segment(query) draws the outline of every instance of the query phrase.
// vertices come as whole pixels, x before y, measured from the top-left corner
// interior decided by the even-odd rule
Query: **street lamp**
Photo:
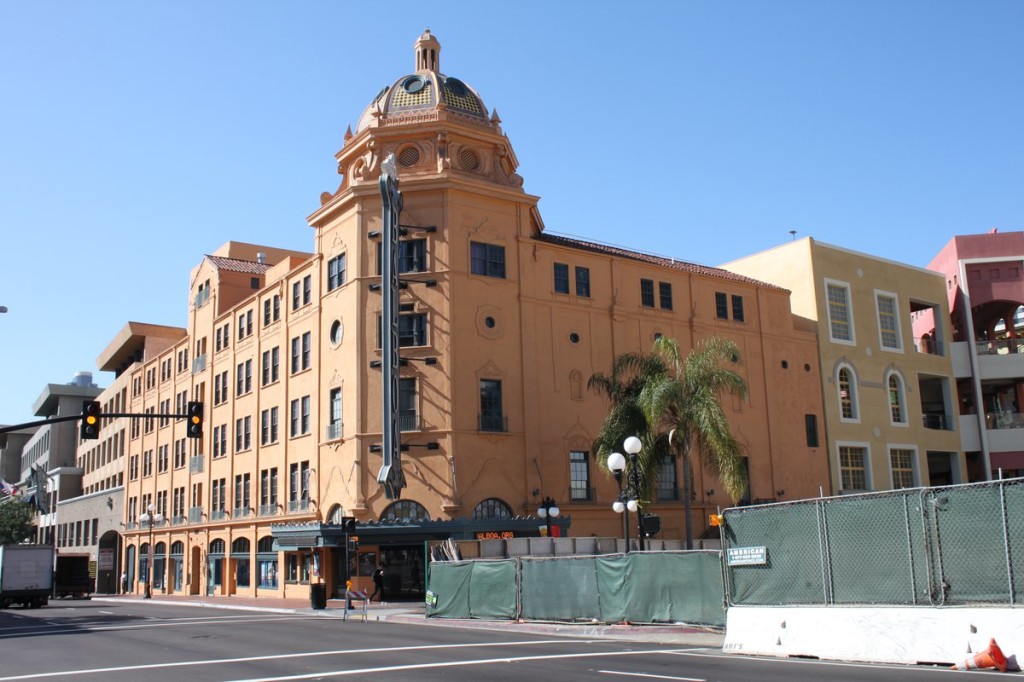
[[[154,524],[159,524],[163,522],[163,515],[159,513],[155,513],[156,508],[155,504],[149,503],[147,512],[143,512],[139,517],[140,523],[148,525],[149,531],[149,537],[147,563],[147,571],[144,596],[147,599],[152,597],[152,577],[154,568],[153,564],[154,558],[153,535],[153,530]]]
[[[625,439],[623,446],[629,456],[629,469],[625,489],[623,487],[623,474],[627,466],[626,456],[614,451],[607,459],[607,466],[614,476],[619,488],[619,495],[612,507],[616,513],[632,512],[637,513],[638,527],[638,545],[640,552],[644,550],[642,514],[640,512],[639,497],[641,488],[639,478],[638,455],[642,448],[641,440],[633,435]],[[629,550],[629,533],[628,514],[623,515],[623,532],[627,553]]]
[[[547,537],[552,537],[552,519],[558,516],[560,511],[555,502],[550,496],[546,496],[540,505],[537,511],[537,516],[546,520],[546,529]]]

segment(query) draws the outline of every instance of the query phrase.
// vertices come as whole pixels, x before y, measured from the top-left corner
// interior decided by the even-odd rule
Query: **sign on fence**
[[[755,546],[753,547],[740,547],[727,549],[728,566],[755,565],[763,565],[767,563],[766,558],[766,546]]]

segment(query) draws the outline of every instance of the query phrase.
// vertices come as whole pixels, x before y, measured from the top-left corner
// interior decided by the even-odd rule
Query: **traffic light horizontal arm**
[[[56,417],[9,426],[0,427],[0,434],[8,433],[37,426],[73,421],[80,421],[84,418],[82,414],[71,415]],[[96,416],[101,419],[107,419],[127,417],[128,418],[152,418],[187,419],[190,415],[186,414],[168,413],[102,413]]]

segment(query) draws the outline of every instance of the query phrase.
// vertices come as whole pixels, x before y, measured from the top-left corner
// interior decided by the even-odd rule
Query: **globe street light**
[[[152,594],[151,588],[152,582],[154,554],[153,539],[153,532],[154,524],[159,524],[163,522],[163,515],[159,513],[155,513],[156,508],[155,504],[151,503],[148,506],[148,511],[141,514],[139,518],[140,523],[148,525],[149,531],[149,537],[147,563],[147,572],[145,585],[144,598],[151,598]]]
[[[537,511],[537,516],[546,520],[546,531],[547,537],[552,537],[552,519],[558,516],[560,511],[555,502],[550,496],[545,497]]]
[[[639,497],[641,489],[638,461],[638,455],[642,448],[642,442],[636,436],[631,436],[625,439],[623,446],[629,456],[629,471],[627,477],[625,489],[623,489],[623,474],[627,467],[626,457],[620,453],[614,452],[607,459],[608,468],[613,474],[619,487],[619,497],[613,504],[613,510],[618,513],[631,512],[637,513],[638,527],[638,547],[640,551],[644,551],[642,514],[640,510]],[[627,553],[629,548],[628,514],[624,514],[623,519],[624,535]]]

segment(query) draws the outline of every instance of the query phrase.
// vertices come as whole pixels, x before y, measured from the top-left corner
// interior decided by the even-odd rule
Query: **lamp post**
[[[552,519],[558,516],[560,511],[555,502],[550,496],[546,496],[542,501],[537,511],[537,516],[545,520],[547,537],[552,537]]]
[[[639,476],[638,455],[642,448],[641,440],[633,435],[625,439],[623,446],[629,457],[629,471],[627,475],[625,490],[623,486],[623,474],[627,467],[626,457],[620,453],[614,451],[607,459],[608,468],[612,471],[619,488],[619,495],[612,507],[616,513],[633,512],[637,513],[638,529],[638,547],[642,552],[644,549],[642,516],[638,499],[641,489]],[[623,532],[627,553],[629,550],[629,531],[628,514],[623,515]]]
[[[147,572],[145,586],[144,598],[151,598],[152,594],[152,577],[154,568],[153,563],[154,559],[153,532],[154,524],[163,523],[163,515],[159,513],[155,513],[156,508],[155,504],[150,503],[146,511],[139,516],[139,521],[143,524],[148,525],[149,533],[149,537],[147,561]]]

